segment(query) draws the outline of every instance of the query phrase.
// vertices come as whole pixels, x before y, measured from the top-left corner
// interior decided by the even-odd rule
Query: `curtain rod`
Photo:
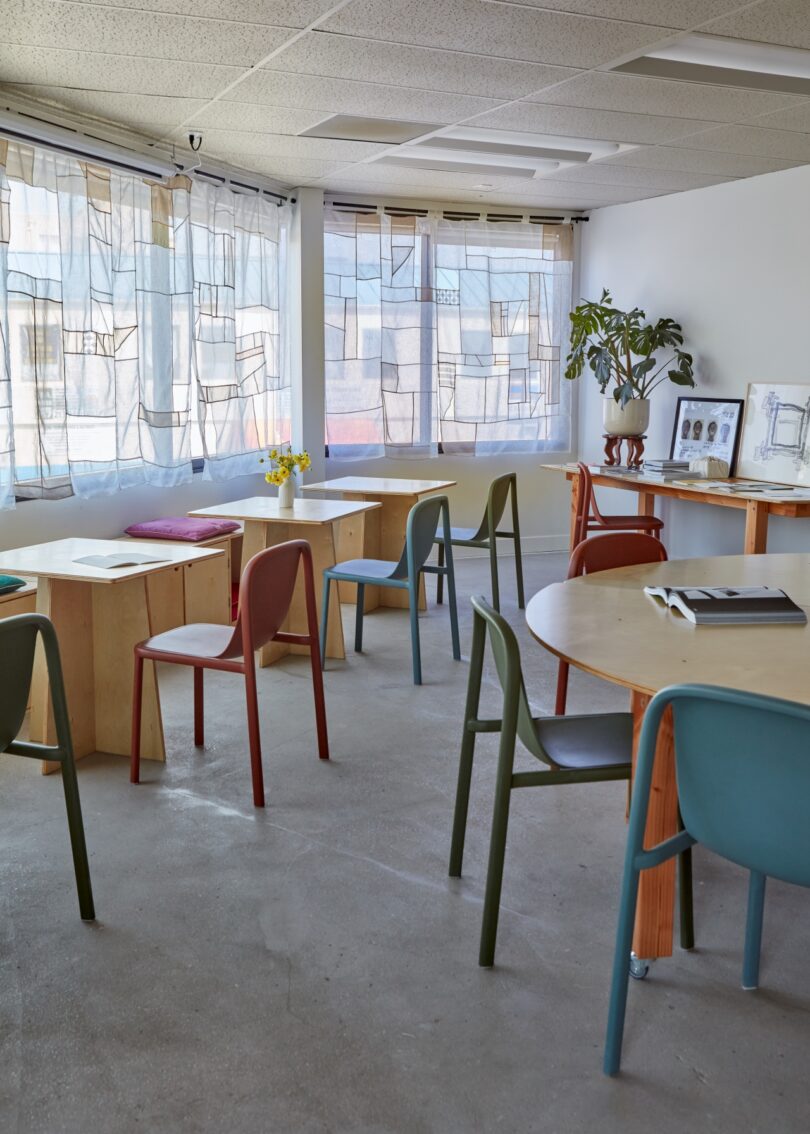
[[[589,216],[572,214],[556,214],[544,215],[524,212],[518,213],[475,211],[466,211],[454,209],[434,210],[416,207],[386,205],[379,203],[364,203],[340,201],[325,202],[325,206],[340,211],[360,213],[369,215],[381,212],[390,216],[426,218],[433,211],[440,211],[443,219],[455,221],[475,220],[484,219],[491,223],[519,222],[555,224],[580,223],[588,222]]]

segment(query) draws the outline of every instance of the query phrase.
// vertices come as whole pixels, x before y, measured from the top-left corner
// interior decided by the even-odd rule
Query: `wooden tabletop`
[[[697,626],[657,604],[643,593],[644,585],[766,585],[781,588],[798,604],[810,610],[810,555],[768,554],[681,560],[600,572],[547,587],[530,599],[525,618],[534,637],[553,653],[581,669],[641,693],[652,694],[670,684],[692,682],[722,685],[810,704],[810,626]]]
[[[202,549],[190,544],[168,543],[160,547],[154,542],[107,540],[71,538],[0,552],[0,572],[38,577],[66,579],[76,581],[108,584],[143,576],[173,567],[225,554],[221,549]],[[74,562],[80,558],[93,555],[120,555],[129,553],[142,554],[160,562],[107,569]]]
[[[277,496],[258,496],[195,510],[188,514],[194,516],[228,518],[244,521],[261,521],[294,524],[327,524],[369,510],[380,507],[380,503],[360,501],[332,501],[297,497],[292,508],[280,509]]]
[[[304,491],[319,491],[325,493],[358,493],[374,495],[415,496],[436,492],[455,486],[458,482],[445,480],[425,480],[398,478],[347,476],[302,486]]]

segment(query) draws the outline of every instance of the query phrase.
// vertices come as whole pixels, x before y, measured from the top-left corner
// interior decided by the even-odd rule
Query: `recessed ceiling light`
[[[326,119],[315,126],[301,132],[299,136],[327,139],[337,139],[394,144],[401,144],[442,128],[436,124],[390,119],[376,118],[339,114]]]
[[[503,177],[534,178],[536,171],[534,166],[522,166],[486,164],[480,160],[474,161],[462,161],[437,157],[420,156],[416,154],[406,157],[399,152],[395,155],[384,155],[378,159],[379,163],[397,165],[403,167],[471,174],[486,174]]]
[[[486,191],[492,190],[495,186],[491,183],[484,182],[475,184],[472,187],[473,190]]]
[[[612,69],[620,73],[628,73],[715,85],[735,86],[788,93],[810,94],[810,52],[793,48],[699,34],[693,34]]]

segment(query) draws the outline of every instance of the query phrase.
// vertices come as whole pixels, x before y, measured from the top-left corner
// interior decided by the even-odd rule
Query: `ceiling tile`
[[[689,138],[682,143],[692,149],[710,149],[754,156],[793,159],[798,162],[810,162],[810,135],[796,132],[763,129],[751,126],[723,126]]]
[[[702,121],[729,122],[738,123],[759,115],[795,105],[803,100],[796,96],[729,88],[598,71],[575,77],[550,90],[526,99],[546,104],[684,118]]]
[[[193,128],[203,135],[203,145],[206,149],[216,147],[236,149],[244,153],[260,155],[267,152],[266,147],[268,135],[257,131],[234,128],[215,128],[207,124],[212,120],[220,121],[224,120],[215,116],[220,109],[228,107],[235,113],[237,109],[236,104],[228,104],[216,103],[200,117],[194,119]],[[288,129],[293,123],[289,116],[301,114],[305,112],[282,110],[274,111],[265,114],[265,127],[270,135],[296,134],[298,129]],[[314,125],[321,117],[315,114],[315,122],[310,115],[309,125]],[[306,129],[305,125],[299,129]]]
[[[291,73],[334,77],[361,76],[367,81],[460,94],[482,94],[495,99],[513,99],[533,92],[578,73],[572,69],[495,58],[485,55],[471,56],[460,53],[329,34],[318,29],[301,38],[266,65],[267,69]]]
[[[802,163],[798,161],[781,160],[706,150],[657,146],[638,148],[602,161],[600,165],[631,166],[641,169],[655,169],[741,177],[755,176],[788,168]]]
[[[95,117],[115,125],[121,125],[154,137],[169,131],[183,122],[185,118],[205,105],[205,100],[199,99],[87,91],[51,86],[17,87],[5,84],[2,89],[21,102],[31,98],[64,111]]]
[[[221,0],[138,0],[137,8],[149,11],[221,19],[226,16],[229,21],[266,24],[299,29],[307,26],[334,6],[334,0],[229,0],[226,7]],[[127,9],[133,6],[122,0],[83,0],[84,5]]]
[[[543,179],[552,183],[558,179],[573,183],[581,183],[591,185],[609,185],[621,187],[639,187],[647,189],[657,189],[667,192],[674,192],[705,187],[735,179],[729,176],[682,172],[660,169],[648,169],[626,166],[612,165],[602,161],[594,163],[589,163],[575,169],[565,169],[558,174]]]
[[[434,92],[339,79],[292,75],[262,70],[253,72],[226,96],[227,101],[261,104],[258,108],[266,117],[268,105],[319,109],[325,114],[345,113],[354,115],[373,116],[446,124],[474,116],[498,106],[497,100],[466,95],[444,94],[438,100]]]
[[[213,137],[207,129],[203,134],[204,146],[214,148],[219,152],[240,152],[244,160],[249,152],[252,160],[258,160],[263,156],[269,158],[279,157],[316,160],[341,164],[355,163],[383,152],[387,147],[381,144],[350,142],[341,140],[300,137],[292,135],[265,133],[260,136],[260,153],[255,144],[248,144],[248,151],[240,150],[239,137],[233,143],[234,131],[218,131]]]
[[[0,43],[0,74],[5,83],[48,85],[94,91],[138,94],[146,91],[155,95],[210,98],[244,71],[241,67],[174,62],[168,67],[165,61],[149,60],[127,56],[27,47]]]
[[[113,53],[158,59],[231,64],[247,67],[253,65],[295,33],[289,29],[253,24],[241,24],[220,19],[203,19],[124,8],[116,8],[65,2],[54,4],[46,0],[3,0],[3,39],[5,43]],[[80,73],[75,76],[78,86]]]
[[[733,11],[740,7],[740,0],[520,0],[523,4],[584,15],[597,16],[611,19],[681,28],[691,28],[701,23]]]
[[[810,133],[810,102],[806,101],[800,104],[757,118],[756,122],[751,122],[750,124],[769,129],[773,128],[783,130],[796,131],[804,133]],[[807,16],[810,20],[810,10]],[[739,119],[741,123],[747,120]]]
[[[260,173],[268,177],[288,183],[292,183],[305,180],[314,180],[346,168],[345,163],[275,156],[246,155],[237,150],[223,149],[206,150],[211,158],[251,172]]]
[[[323,24],[325,30],[373,39],[442,48],[573,67],[596,67],[671,35],[672,27],[657,27],[579,16],[509,4],[483,3],[479,0],[405,0],[395,6],[388,0],[356,0]]]
[[[645,143],[668,142],[707,127],[707,122],[680,118],[624,113],[520,102],[493,111],[475,121],[476,128],[545,133],[627,143]]]
[[[749,9],[711,23],[701,30],[714,35],[810,49],[810,13],[807,0],[764,0],[764,2]]]

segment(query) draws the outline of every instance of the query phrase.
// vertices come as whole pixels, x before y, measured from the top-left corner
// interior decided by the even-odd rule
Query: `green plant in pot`
[[[608,289],[604,289],[599,302],[584,301],[570,315],[571,325],[570,352],[566,360],[565,377],[570,380],[579,379],[587,364],[594,373],[603,396],[603,422],[606,433],[616,436],[638,436],[644,433],[649,423],[649,397],[657,387],[668,380],[680,386],[695,387],[692,355],[682,350],[683,334],[681,326],[672,319],[662,318],[653,324],[648,322],[645,312],[637,307],[624,312],[614,306]],[[665,361],[659,365],[657,354],[665,352]]]

